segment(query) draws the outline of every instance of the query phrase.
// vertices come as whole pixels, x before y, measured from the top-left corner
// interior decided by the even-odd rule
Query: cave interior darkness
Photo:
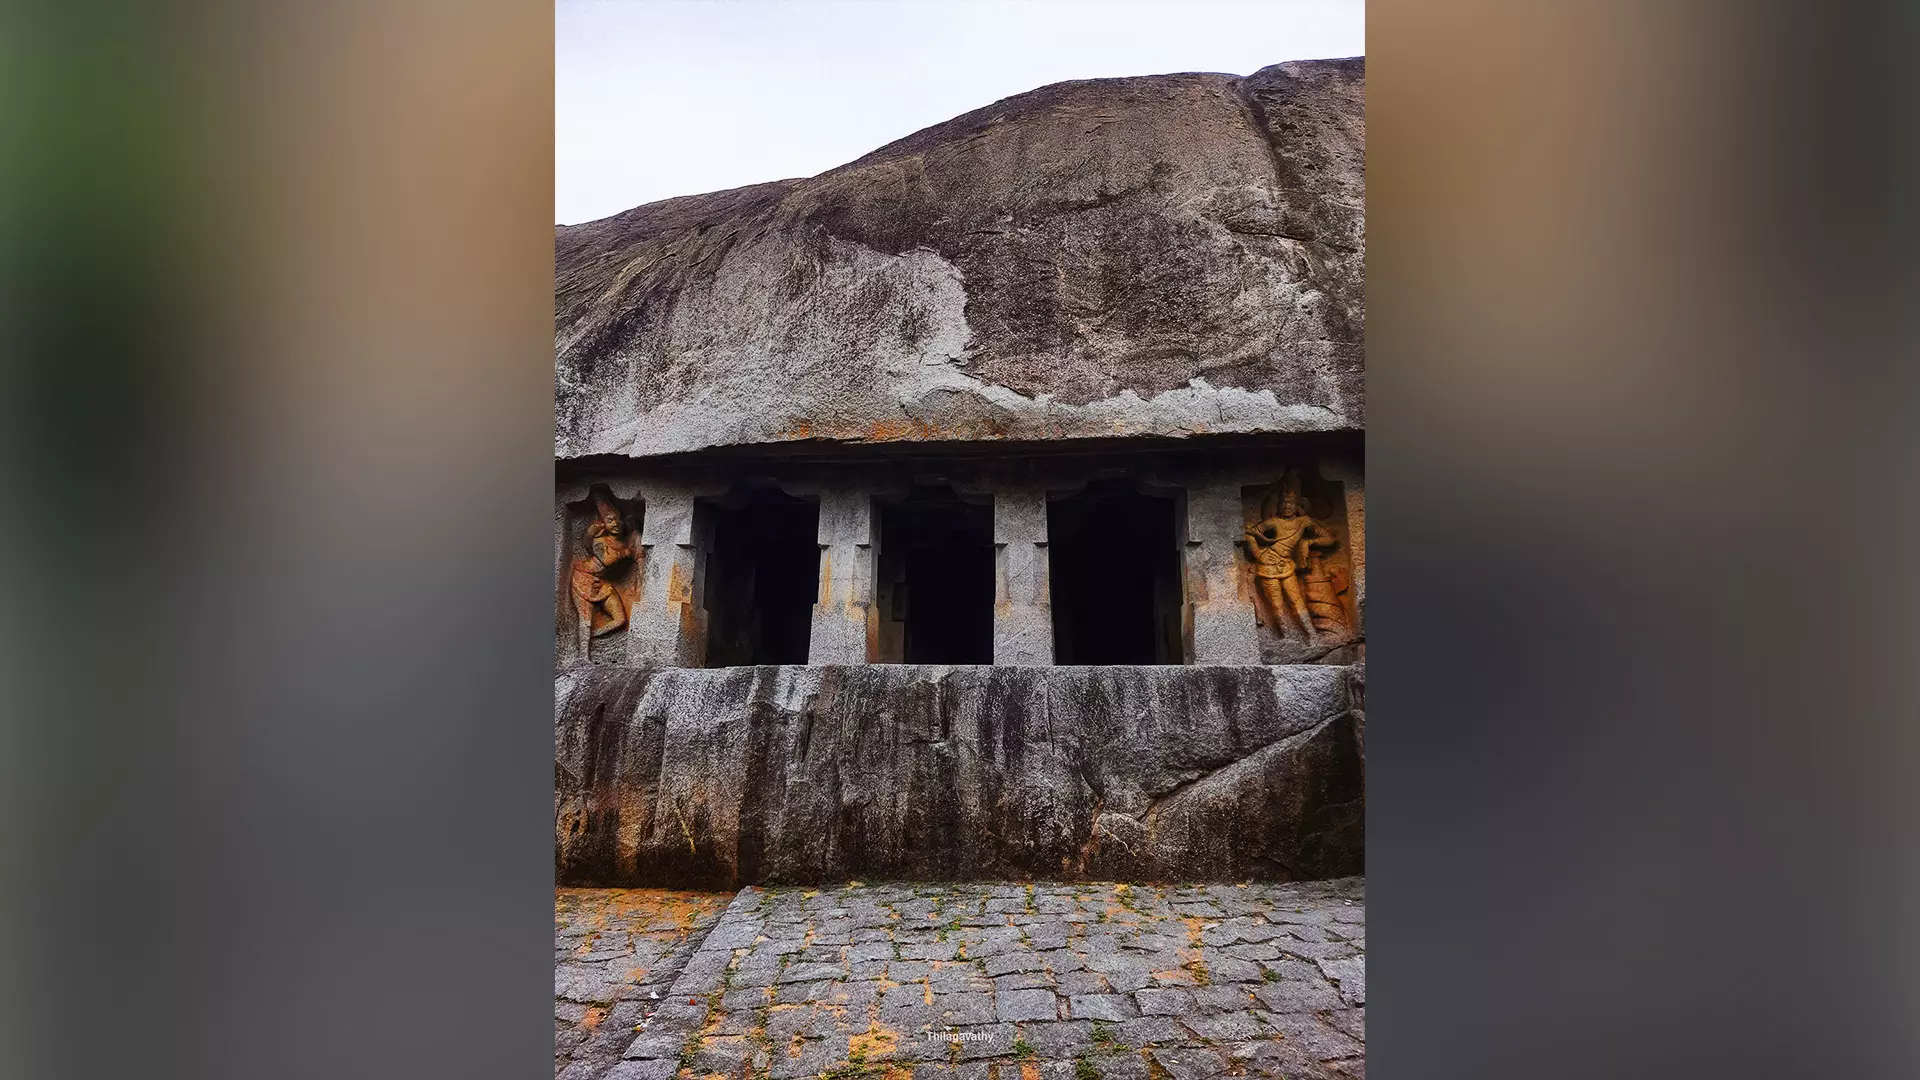
[[[709,544],[706,555],[703,604],[707,615],[706,667],[769,664],[807,664],[812,614],[819,587],[818,504],[762,487],[745,497],[705,504]]]
[[[1098,481],[1076,494],[1048,501],[1048,539],[1055,664],[1060,665],[1145,665],[1182,663],[1181,586],[1175,538],[1177,509],[1173,498],[1142,494],[1124,481]]]

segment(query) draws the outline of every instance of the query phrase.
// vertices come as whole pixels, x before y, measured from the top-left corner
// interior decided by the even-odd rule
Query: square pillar
[[[1246,528],[1239,477],[1228,477],[1188,488],[1187,533],[1185,540],[1185,574],[1192,619],[1192,662],[1196,664],[1258,664],[1262,662],[1258,632],[1258,615],[1251,592],[1243,588],[1242,555],[1237,545]]]
[[[630,656],[634,662],[673,667],[700,667],[704,659],[704,619],[694,592],[697,556],[694,534],[695,516],[694,492],[684,489],[646,489],[643,494],[646,507],[641,540],[643,575],[640,595],[629,614]]]
[[[1050,665],[1054,662],[1047,539],[1047,502],[1044,488],[995,492],[993,505],[996,558],[996,597],[993,628],[993,660],[995,664]]]
[[[827,490],[819,492],[818,542],[820,547],[819,592],[812,612],[808,664],[864,664],[872,661],[869,633],[874,595],[874,516],[871,496],[863,490]]]

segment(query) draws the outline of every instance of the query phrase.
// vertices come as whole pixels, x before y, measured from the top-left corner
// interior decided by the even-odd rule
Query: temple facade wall
[[[1352,58],[1272,65],[1244,78],[1210,72],[1061,83],[989,104],[818,175],[655,202],[597,221],[555,229],[555,443],[556,873],[563,884],[731,885],[881,878],[1297,879],[1362,870],[1365,611],[1365,61]]]
[[[1280,445],[1193,451],[1012,452],[885,459],[728,458],[699,461],[634,461],[570,470],[556,488],[556,663],[699,668],[773,663],[846,665],[923,662],[1034,666],[1111,663],[1225,665],[1353,662],[1364,656],[1364,469],[1358,447]]]

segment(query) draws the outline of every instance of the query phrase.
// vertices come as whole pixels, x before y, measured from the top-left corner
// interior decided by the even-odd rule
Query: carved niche
[[[1256,603],[1262,621],[1278,639],[1276,662],[1294,662],[1319,659],[1355,638],[1350,610],[1350,570],[1339,531],[1332,522],[1331,504],[1316,514],[1314,501],[1307,497],[1299,469],[1287,469],[1281,479],[1263,492],[1253,521],[1246,526],[1239,545],[1251,566]]]
[[[625,514],[609,493],[597,487],[592,492],[592,516],[587,520],[580,543],[581,553],[573,559],[570,568],[570,589],[576,614],[590,638],[609,634],[628,626],[632,572],[635,563],[633,538]]]

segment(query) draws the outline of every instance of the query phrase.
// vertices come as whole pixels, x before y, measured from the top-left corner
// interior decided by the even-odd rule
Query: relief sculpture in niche
[[[1258,592],[1276,632],[1289,624],[1297,626],[1308,642],[1337,641],[1350,637],[1342,594],[1348,589],[1346,568],[1330,564],[1328,556],[1339,541],[1332,531],[1314,519],[1303,496],[1299,474],[1290,469],[1262,500],[1259,521],[1247,527],[1241,542],[1253,567]]]
[[[588,554],[574,560],[571,567],[571,589],[578,614],[592,636],[602,636],[624,627],[628,620],[627,606],[617,587],[608,577],[631,565],[634,553],[628,537],[628,531],[619,509],[605,496],[594,492],[595,517],[586,526],[585,539]]]

